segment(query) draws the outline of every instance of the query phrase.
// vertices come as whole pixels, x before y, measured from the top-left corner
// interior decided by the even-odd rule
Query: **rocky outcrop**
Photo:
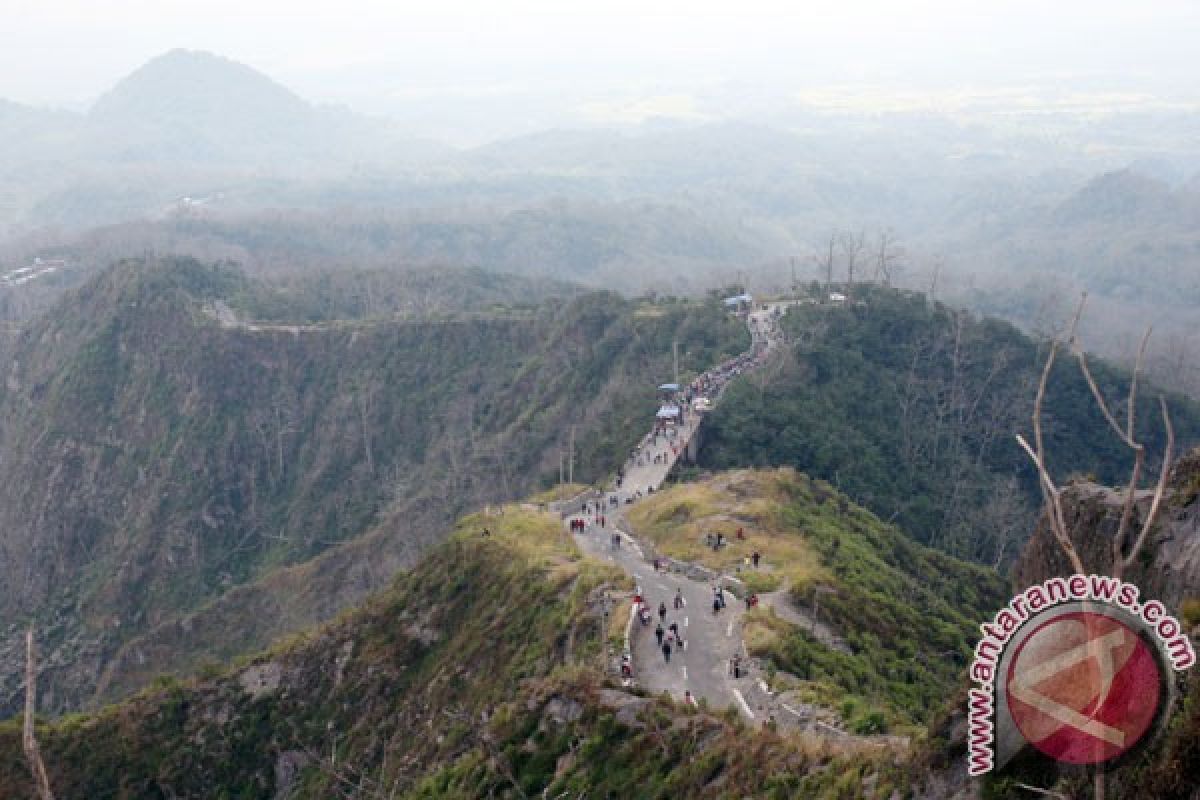
[[[1146,544],[1144,554],[1124,578],[1138,584],[1144,596],[1157,598],[1176,614],[1186,600],[1200,597],[1200,448],[1181,457],[1173,467],[1163,508]],[[1195,708],[1200,708],[1200,681],[1194,680],[1179,689],[1189,697],[1177,706],[1175,721],[1167,727],[1167,734],[1140,755],[1137,761],[1111,774],[1110,797],[1195,797],[1195,782],[1200,754],[1194,744],[1199,727]],[[914,769],[919,796],[941,800],[969,800],[982,796],[983,782],[966,777],[966,694],[961,694],[942,719],[931,727],[928,743],[919,754]],[[1088,482],[1076,482],[1065,489],[1063,506],[1072,539],[1087,570],[1108,574],[1111,570],[1112,544],[1123,508],[1124,491]],[[1044,517],[1016,563],[1012,574],[1014,588],[1022,588],[1054,576],[1072,573]],[[1153,492],[1138,491],[1133,530],[1138,531],[1148,511]],[[1009,795],[1002,790],[991,793],[997,797],[1022,797],[1026,794]]]
[[[1181,458],[1174,466],[1162,510],[1147,540],[1143,554],[1125,577],[1139,586],[1144,596],[1157,598],[1173,609],[1178,609],[1188,598],[1200,595],[1200,472],[1200,452],[1199,448]],[[1125,491],[1087,482],[1077,482],[1064,489],[1063,503],[1067,526],[1086,569],[1103,574],[1111,573],[1113,538],[1117,531],[1125,500]],[[1015,587],[1025,587],[1057,575],[1066,575],[1072,572],[1043,515],[1033,536],[1014,565],[1013,582]],[[1143,490],[1137,493],[1130,542],[1136,537],[1150,508],[1153,491]]]

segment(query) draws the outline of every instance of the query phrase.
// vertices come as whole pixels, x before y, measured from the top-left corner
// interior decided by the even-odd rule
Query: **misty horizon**
[[[559,7],[528,1],[502,11],[470,2],[407,10],[363,0],[303,18],[282,4],[215,2],[197,14],[125,0],[98,10],[82,3],[52,3],[16,11],[0,41],[0,241],[0,260],[7,271],[63,256],[74,267],[16,289],[7,315],[24,320],[73,284],[118,259],[150,250],[239,261],[253,270],[386,268],[436,264],[569,280],[619,289],[694,292],[744,273],[753,286],[783,285],[795,260],[802,278],[817,274],[831,237],[902,241],[905,258],[897,281],[1036,329],[1068,297],[1086,289],[1118,318],[1154,307],[1162,330],[1185,350],[1194,339],[1200,190],[1200,96],[1190,33],[1200,28],[1200,6],[1164,0],[1135,8],[1119,3],[1010,3],[1002,9],[928,0],[902,10],[867,0],[807,12],[751,2],[733,12],[713,4],[660,3],[648,14],[627,5]],[[1126,354],[1136,324],[1117,321],[1101,331],[1109,353]]]
[[[795,113],[937,113],[1003,125],[1020,115],[1194,112],[1200,105],[1190,33],[1200,29],[1200,10],[1186,3],[1161,1],[1132,10],[1118,3],[1009,4],[1001,10],[930,0],[903,11],[865,0],[819,11],[782,14],[771,4],[750,4],[734,15],[713,4],[658,4],[650,15],[633,13],[632,7],[582,6],[569,12],[526,1],[507,14],[472,3],[400,11],[372,1],[343,4],[338,11],[301,19],[276,3],[206,5],[201,15],[127,1],[99,10],[82,3],[51,3],[9,13],[0,48],[0,98],[28,106],[85,111],[114,85],[145,63],[173,49],[202,50],[230,59],[268,75],[309,102],[397,119],[413,134],[463,146],[553,128],[630,126],[653,120],[684,124],[735,119],[784,124]]]

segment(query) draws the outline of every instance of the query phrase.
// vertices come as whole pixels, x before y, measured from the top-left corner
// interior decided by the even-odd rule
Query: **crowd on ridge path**
[[[609,528],[608,514],[620,515],[620,506],[631,504],[655,491],[685,448],[699,423],[700,407],[710,408],[734,379],[763,364],[769,356],[771,348],[781,340],[776,321],[780,311],[767,315],[746,316],[753,342],[750,349],[711,368],[677,391],[673,399],[679,406],[678,424],[660,419],[632,451],[625,465],[619,467],[612,488],[598,499],[581,502],[578,515],[571,513],[569,523],[572,533],[585,534],[593,530],[610,530],[609,547],[612,552],[621,549],[623,536],[615,523]],[[656,609],[644,594],[640,582],[633,596],[630,625],[630,637],[635,618],[643,636],[649,635],[653,623],[654,646],[661,652],[663,665],[669,665],[673,655],[688,651],[688,640],[682,635],[688,618],[681,627],[678,617],[685,612],[686,602],[681,589],[677,587],[669,610],[666,600],[660,600]],[[744,644],[728,660],[728,677],[737,681],[747,674],[744,662]],[[628,684],[636,680],[631,638],[621,658],[620,667],[622,677]],[[721,577],[712,586],[712,614],[715,619],[726,608],[727,600]],[[634,470],[643,473],[654,467],[651,479],[634,485],[629,479]],[[719,534],[708,534],[707,545],[717,550],[729,543]],[[687,704],[695,705],[697,701],[690,688],[684,688],[682,697]],[[757,606],[759,598],[751,592],[744,597],[747,609]],[[756,549],[749,561],[757,568],[763,555]],[[665,569],[667,560],[654,558],[655,572]],[[740,702],[749,711],[741,694],[732,689]],[[642,549],[630,538],[640,558]],[[774,714],[763,722],[775,725]],[[738,539],[745,540],[745,533],[739,528]]]

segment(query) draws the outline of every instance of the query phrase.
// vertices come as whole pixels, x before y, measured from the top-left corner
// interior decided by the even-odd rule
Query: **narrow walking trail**
[[[639,541],[621,511],[659,489],[703,421],[701,413],[690,413],[671,436],[649,432],[623,466],[621,485],[580,498],[565,512],[568,520],[582,521],[584,528],[575,535],[579,546],[589,555],[614,562],[633,578],[650,619],[647,625],[640,622],[636,605],[630,622],[628,644],[633,664],[633,682],[649,691],[668,691],[679,701],[691,698],[715,708],[735,707],[747,720],[794,728],[804,723],[805,714],[778,701],[748,657],[741,633],[746,604],[725,588],[731,580],[726,576],[708,575],[702,570],[679,571],[662,569],[648,545]],[[695,382],[714,405],[729,382],[764,363],[782,340],[775,319],[781,305],[772,305],[747,315],[753,341],[751,350],[711,370]],[[679,634],[667,658],[656,637],[659,624],[667,634],[674,623]],[[723,607],[714,610],[714,598],[723,599]],[[737,657],[739,674],[735,675],[731,660]]]

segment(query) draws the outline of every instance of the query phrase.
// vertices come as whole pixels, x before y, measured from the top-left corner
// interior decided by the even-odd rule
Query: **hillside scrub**
[[[602,596],[631,592],[629,581],[610,566],[582,557],[557,517],[510,505],[492,514],[465,517],[447,541],[433,550],[416,571],[400,576],[393,587],[325,626],[212,677],[162,682],[120,705],[39,725],[39,736],[58,796],[121,798],[211,797],[224,798],[531,797],[544,791],[586,791],[597,797],[827,797],[888,797],[899,778],[887,754],[747,729],[732,715],[716,715],[608,687],[603,676]],[[0,793],[15,800],[33,797],[15,723],[0,724]]]
[[[1003,566],[1030,532],[1040,499],[1035,474],[1012,435],[1028,428],[1037,376],[1043,361],[1039,344],[1008,324],[951,309],[916,293],[859,285],[853,295],[863,303],[840,307],[813,305],[791,308],[782,323],[792,345],[772,379],[736,383],[713,413],[699,460],[710,468],[789,465],[827,481],[923,543],[961,557]],[[1106,483],[1125,479],[1130,455],[1110,433],[1078,370],[1065,360],[1057,366],[1045,402],[1051,470],[1061,465]],[[1138,438],[1153,453],[1162,452],[1155,391],[1149,388],[1139,394]],[[1168,397],[1181,446],[1200,441],[1200,408],[1183,397]],[[1124,371],[1098,361],[1092,369],[1105,394],[1119,397],[1129,382]]]
[[[35,321],[9,346],[12,366],[0,394],[0,436],[7,454],[0,472],[7,571],[0,583],[0,617],[17,622],[36,617],[49,660],[67,665],[43,677],[52,712],[86,705],[114,653],[139,674],[160,669],[187,671],[203,660],[262,647],[276,636],[318,622],[383,585],[395,569],[407,567],[464,509],[508,501],[558,479],[555,452],[576,425],[576,479],[596,481],[632,446],[655,401],[654,387],[669,373],[672,341],[680,341],[681,368],[694,372],[748,346],[746,329],[710,302],[662,302],[662,315],[634,316],[647,303],[596,292],[540,305],[534,313],[464,311],[341,322],[303,329],[230,327],[205,310],[222,301],[251,317],[255,296],[294,303],[302,320],[312,304],[304,292],[257,284],[232,268],[181,260],[121,263],[65,298],[56,309]],[[375,550],[348,553],[331,576],[312,570],[302,587],[272,578],[278,569],[306,565],[372,532]],[[136,647],[136,637],[171,626],[184,613],[202,611],[215,638],[176,636],[177,647]],[[16,695],[18,625],[0,632],[0,710],[15,710]],[[504,296],[496,276],[488,275],[477,295]],[[259,587],[256,609],[242,603],[241,587]],[[101,690],[137,688],[112,673]],[[456,287],[471,276],[454,271],[445,280]],[[429,280],[413,285],[414,298],[426,291]]]
[[[786,585],[798,591],[827,578],[816,551],[784,521],[781,510],[797,489],[797,476],[791,469],[774,471],[732,471],[707,480],[675,484],[665,491],[645,499],[627,512],[628,519],[638,534],[652,542],[658,552],[671,557],[736,575],[756,591],[772,591]],[[727,544],[718,551],[707,545],[706,535],[722,533]],[[757,551],[762,556],[761,569],[750,569],[752,554]],[[740,529],[746,537],[743,541],[736,535]]]
[[[787,602],[811,615],[819,591],[819,621],[833,630],[846,646],[842,649],[825,644],[804,627],[762,608],[746,616],[745,640],[751,652],[764,658],[781,688],[796,692],[801,699],[839,711],[859,733],[876,733],[899,726],[915,732],[960,678],[977,634],[977,622],[1005,602],[1005,581],[993,570],[962,561],[916,543],[823,482],[787,468],[772,470],[739,470],[673,486],[638,504],[628,514],[633,528],[668,556],[700,562],[744,580],[750,590],[787,589]],[[720,531],[730,543],[716,552],[705,545],[706,534]],[[764,559],[756,570],[747,561],[756,550]],[[736,538],[741,527],[746,541]]]

